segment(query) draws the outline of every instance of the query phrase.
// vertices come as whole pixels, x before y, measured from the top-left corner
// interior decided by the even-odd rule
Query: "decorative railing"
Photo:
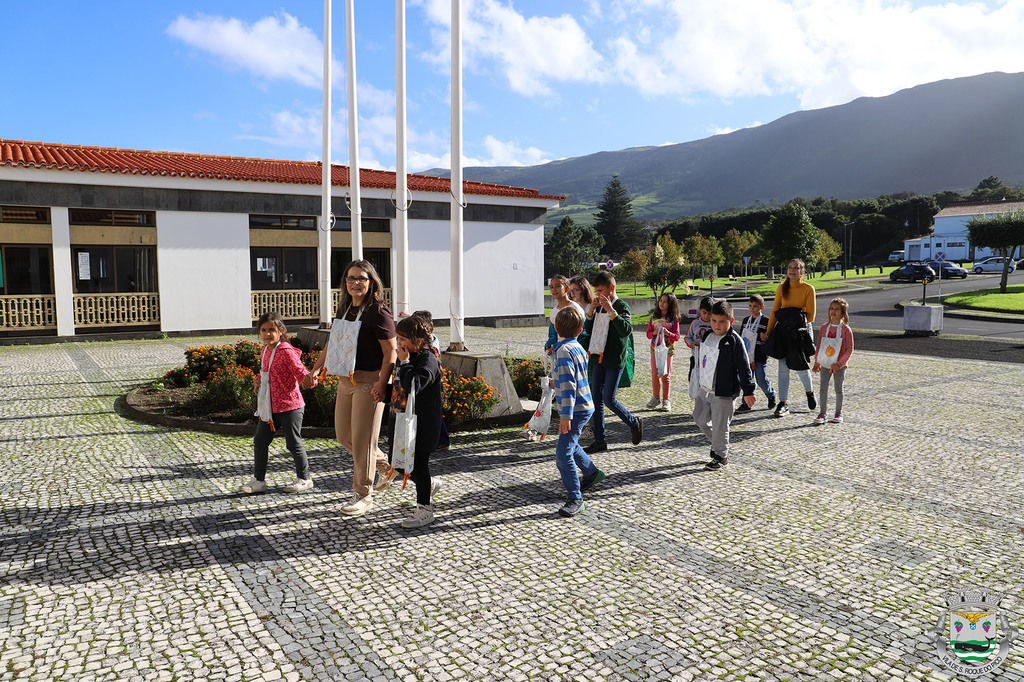
[[[55,295],[7,295],[0,297],[0,331],[17,330],[50,329],[56,329],[56,316]]]
[[[136,293],[74,294],[74,327],[148,326],[160,324],[159,307],[159,294],[154,292],[140,292]]]
[[[319,318],[319,290],[303,289],[299,290],[256,290],[251,293],[251,315],[254,322],[264,313],[270,311],[277,311],[287,320],[313,320]],[[341,290],[331,290],[332,311],[337,309]],[[384,289],[384,297],[387,304],[391,308],[392,294],[391,289]]]

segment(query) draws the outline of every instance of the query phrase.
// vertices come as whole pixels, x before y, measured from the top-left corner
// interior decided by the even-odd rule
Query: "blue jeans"
[[[591,475],[597,472],[597,468],[579,444],[579,440],[582,429],[591,417],[591,413],[575,414],[571,420],[570,432],[564,434],[560,434],[556,446],[556,463],[569,499],[581,499],[580,483],[577,468],[582,471],[584,475]]]
[[[775,392],[770,381],[766,375],[766,362],[755,362],[754,374],[757,385],[758,385],[768,398],[774,398]]]
[[[637,420],[622,404],[617,401],[616,393],[621,375],[624,370],[620,367],[611,367],[598,363],[594,367],[591,383],[592,398],[594,403],[593,430],[596,441],[604,442],[606,438],[603,407],[605,403],[630,429],[637,427]]]
[[[787,401],[790,382],[790,370],[785,359],[778,360],[778,377],[779,389],[778,396],[780,401]],[[806,392],[812,392],[811,377],[811,369],[793,370],[797,375]]]

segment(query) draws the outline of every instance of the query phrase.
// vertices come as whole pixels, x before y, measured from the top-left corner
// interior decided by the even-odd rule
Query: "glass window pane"
[[[53,290],[50,263],[50,247],[4,247],[3,252],[3,280],[0,284],[0,290],[9,295],[42,294],[52,294]]]
[[[331,285],[333,289],[342,289],[341,277],[344,275],[343,270],[352,260],[352,252],[350,248],[338,248],[332,249],[331,256]]]
[[[110,293],[115,290],[113,253],[113,249],[109,247],[84,247],[73,249],[74,291],[78,293]]]
[[[146,292],[155,291],[155,250],[151,247],[122,247],[115,250],[116,261],[117,291],[122,292]]]
[[[251,266],[251,285],[253,290],[281,289],[283,284],[281,273],[281,249],[273,248],[250,248]]]
[[[284,289],[317,289],[317,250],[310,248],[303,249],[284,249]]]

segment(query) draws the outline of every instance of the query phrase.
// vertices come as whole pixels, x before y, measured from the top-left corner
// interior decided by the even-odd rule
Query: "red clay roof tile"
[[[204,178],[294,184],[321,184],[320,162],[306,162],[82,146],[0,139],[0,166],[43,168],[61,170]],[[464,180],[465,194],[563,200],[564,196],[542,195],[537,190]],[[449,193],[450,179],[409,173],[408,184],[410,190]],[[361,188],[395,189],[395,173],[372,169],[362,169],[360,176]],[[332,186],[347,186],[349,181],[348,166],[332,165]]]

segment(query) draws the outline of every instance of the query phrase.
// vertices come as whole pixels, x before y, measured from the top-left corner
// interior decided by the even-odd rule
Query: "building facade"
[[[935,254],[941,252],[945,254],[945,260],[962,262],[979,260],[995,255],[993,251],[986,247],[976,247],[970,243],[967,225],[973,218],[997,215],[1014,211],[1024,210],[1024,202],[1005,202],[992,202],[967,203],[948,206],[935,215],[933,232],[929,235],[904,241],[904,258],[908,261],[933,260]]]
[[[265,310],[278,310],[293,322],[319,319],[317,255],[321,187],[319,163],[270,160],[32,143],[0,139],[0,335],[73,337],[88,333],[139,330],[184,332],[245,329]],[[546,212],[563,198],[519,188],[466,181],[464,219],[465,314],[468,319],[533,316],[543,313],[543,226]],[[410,298],[414,309],[430,309],[439,320],[449,318],[449,180],[410,174],[408,220]],[[363,251],[390,288],[394,267],[395,173],[361,170]],[[343,267],[352,258],[347,166],[332,168],[331,282],[336,298]]]

